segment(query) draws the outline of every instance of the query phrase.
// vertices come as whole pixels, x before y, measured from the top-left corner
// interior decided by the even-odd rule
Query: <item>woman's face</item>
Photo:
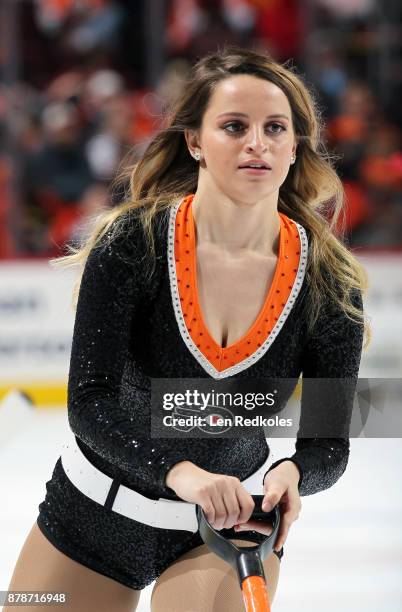
[[[209,188],[216,187],[232,199],[244,202],[252,202],[266,198],[278,192],[288,173],[292,155],[297,147],[293,128],[291,109],[288,99],[281,89],[271,82],[249,75],[235,75],[220,82],[213,93],[203,118],[201,127],[198,134],[193,132],[193,139],[188,140],[191,149],[201,151],[200,173],[199,181],[206,181]],[[268,164],[269,170],[252,170],[240,167],[251,160],[260,160]]]

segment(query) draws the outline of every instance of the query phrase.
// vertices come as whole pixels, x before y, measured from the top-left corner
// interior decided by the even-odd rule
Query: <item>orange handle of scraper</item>
[[[260,576],[249,576],[243,580],[242,589],[243,598],[246,612],[271,612],[266,584],[264,578]]]

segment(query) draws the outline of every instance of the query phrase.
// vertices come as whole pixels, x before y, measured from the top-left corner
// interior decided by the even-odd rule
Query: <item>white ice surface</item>
[[[351,441],[351,455],[347,471],[333,488],[315,495],[302,498],[303,507],[298,521],[292,526],[285,548],[279,584],[272,612],[400,612],[402,608],[402,489],[401,485],[402,439],[357,439]],[[1,493],[0,514],[0,590],[6,590],[21,547],[37,515],[38,506],[45,496],[45,483],[50,477],[61,448],[67,423],[65,410],[36,410],[33,418],[21,423],[19,431],[14,428],[7,443],[2,442],[0,450],[0,479]],[[276,439],[270,441],[273,460],[292,452],[294,440]],[[148,612],[152,585],[143,591],[138,611]]]

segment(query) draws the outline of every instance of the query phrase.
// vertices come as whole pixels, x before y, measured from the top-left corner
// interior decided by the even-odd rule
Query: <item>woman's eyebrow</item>
[[[248,115],[244,113],[238,112],[234,112],[228,111],[230,112],[224,112],[217,116],[217,118],[227,115],[236,116],[248,117]],[[268,118],[284,118],[288,120],[290,120],[288,116],[284,114],[272,114],[265,117]]]

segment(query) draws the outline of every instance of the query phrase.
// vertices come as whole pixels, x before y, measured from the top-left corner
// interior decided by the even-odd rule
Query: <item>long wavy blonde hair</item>
[[[234,75],[246,74],[270,81],[279,87],[287,96],[292,112],[293,126],[297,142],[297,157],[279,191],[278,210],[304,226],[310,233],[310,263],[307,274],[311,299],[309,323],[311,329],[318,316],[325,296],[330,296],[350,318],[364,326],[367,344],[370,337],[370,330],[364,315],[352,302],[351,295],[354,289],[365,291],[367,287],[367,276],[363,267],[341,241],[343,222],[344,190],[333,164],[336,158],[327,152],[321,136],[323,125],[315,95],[289,63],[280,64],[264,53],[231,45],[202,57],[192,68],[176,101],[167,107],[161,129],[156,133],[139,159],[124,163],[113,184],[128,184],[123,202],[99,215],[88,235],[80,246],[67,245],[69,254],[52,260],[53,265],[65,267],[78,264],[81,270],[73,295],[73,303],[76,304],[82,272],[88,255],[107,232],[115,235],[124,230],[122,221],[130,211],[137,208],[153,261],[155,253],[153,222],[157,213],[170,208],[178,199],[197,190],[198,165],[190,154],[184,136],[184,129],[199,129],[211,95],[219,82]]]

